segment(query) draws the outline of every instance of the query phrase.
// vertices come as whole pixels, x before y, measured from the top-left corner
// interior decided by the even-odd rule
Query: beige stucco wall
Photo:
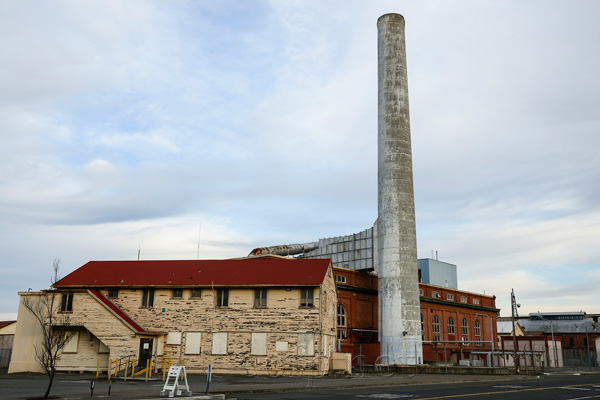
[[[9,373],[26,372],[44,372],[35,359],[35,347],[39,345],[41,334],[41,328],[37,320],[23,305],[23,299],[29,297],[35,302],[39,301],[41,294],[40,292],[23,292],[18,294],[20,295],[20,300],[15,331],[11,361],[8,371]]]

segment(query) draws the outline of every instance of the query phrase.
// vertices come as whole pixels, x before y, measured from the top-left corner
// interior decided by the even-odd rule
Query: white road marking
[[[574,390],[578,390],[589,391],[592,389],[587,388],[571,387],[562,387],[559,389]]]
[[[364,398],[385,399],[403,399],[415,397],[413,395],[401,394],[372,394],[370,395],[357,395],[356,397]]]
[[[530,388],[530,386],[511,385],[495,385],[497,386],[493,386],[493,388],[508,389],[523,389]]]

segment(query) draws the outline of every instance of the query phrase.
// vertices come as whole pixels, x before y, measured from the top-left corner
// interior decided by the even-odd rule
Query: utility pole
[[[515,321],[515,317],[518,317],[517,305],[514,292],[514,289],[512,289],[511,298],[511,310],[512,318],[513,340],[513,356],[515,367],[515,374],[519,374],[518,360],[517,355],[517,343],[516,336]]]

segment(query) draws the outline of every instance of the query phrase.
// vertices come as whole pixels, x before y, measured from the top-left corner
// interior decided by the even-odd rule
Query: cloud
[[[2,272],[15,271],[1,293],[9,293],[0,311],[16,308],[16,290],[46,286],[46,279],[36,280],[56,256],[63,257],[65,270],[95,259],[136,258],[138,244],[146,258],[195,258],[198,226],[201,222],[201,258],[241,257],[257,246],[306,241],[358,232],[371,226],[377,215],[377,108],[376,19],[385,12],[399,12],[405,15],[419,256],[438,250],[443,260],[458,264],[461,289],[496,294],[504,313],[509,292],[513,286],[525,307],[598,310],[588,299],[599,254],[592,239],[598,237],[600,188],[595,183],[600,169],[598,120],[600,58],[589,39],[597,35],[598,6],[594,1],[476,3],[471,1],[414,3],[381,0],[367,3],[350,0],[342,10],[336,2],[183,2],[111,1],[89,4],[61,0],[49,6],[25,1],[0,5],[0,25],[11,40],[0,41],[5,61],[0,68],[0,172],[0,197]]]

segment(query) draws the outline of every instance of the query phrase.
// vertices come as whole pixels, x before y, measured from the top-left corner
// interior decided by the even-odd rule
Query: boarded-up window
[[[276,344],[276,351],[288,351],[288,342],[286,341],[277,341]]]
[[[181,344],[181,336],[182,336],[181,332],[169,332],[167,335],[167,344],[172,344],[177,345]]]
[[[314,333],[299,333],[298,350],[298,356],[314,356]]]
[[[227,354],[227,333],[213,333],[212,336],[212,354],[215,355],[223,354]]]
[[[100,341],[99,344],[98,352],[102,354],[106,354],[111,352],[110,351],[109,347],[104,344],[104,343]]]
[[[251,355],[267,355],[267,333],[252,333],[251,342]]]
[[[185,354],[200,354],[201,344],[201,332],[187,332],[186,337]]]
[[[65,346],[63,349],[63,353],[77,353],[78,349],[79,333],[78,330]]]

